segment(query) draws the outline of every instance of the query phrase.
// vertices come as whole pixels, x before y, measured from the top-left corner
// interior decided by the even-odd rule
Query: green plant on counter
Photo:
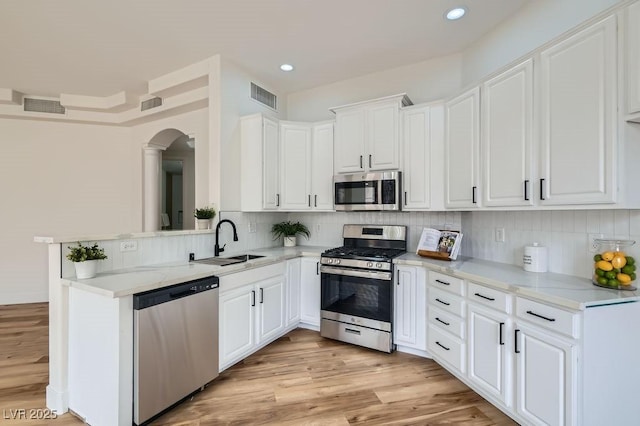
[[[299,234],[303,235],[307,238],[311,237],[310,236],[310,231],[305,225],[298,222],[293,223],[289,221],[284,222],[273,224],[271,231],[274,236],[274,240],[275,240],[281,237],[291,237],[295,236]]]
[[[90,260],[99,260],[106,259],[107,257],[104,252],[104,249],[100,248],[96,242],[91,246],[85,246],[78,242],[78,246],[74,247],[68,246],[71,251],[66,255],[67,259],[73,262],[82,262]]]
[[[194,211],[194,217],[198,219],[212,219],[216,216],[216,211],[214,207],[204,207],[202,208],[196,208]]]

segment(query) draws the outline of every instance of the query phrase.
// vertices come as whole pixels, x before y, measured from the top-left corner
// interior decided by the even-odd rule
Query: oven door
[[[391,332],[391,324],[393,300],[392,295],[392,272],[372,271],[357,269],[334,267],[322,265],[321,270],[321,308],[323,318],[348,322]]]

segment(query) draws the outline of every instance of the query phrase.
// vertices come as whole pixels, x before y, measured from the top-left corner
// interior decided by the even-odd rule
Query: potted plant
[[[97,272],[97,264],[98,260],[102,260],[107,258],[104,252],[104,249],[100,248],[96,242],[91,246],[85,246],[78,242],[76,247],[67,246],[71,251],[66,255],[67,259],[74,263],[77,278],[80,279],[94,278]]]
[[[196,208],[194,211],[194,216],[196,219],[196,229],[211,229],[212,221],[216,214],[216,211],[214,207],[204,207],[202,208]]]
[[[284,246],[291,247],[296,245],[296,236],[299,234],[303,235],[308,239],[310,235],[309,229],[305,225],[298,222],[293,223],[289,221],[274,224],[271,231],[274,236],[274,240],[284,237]]]

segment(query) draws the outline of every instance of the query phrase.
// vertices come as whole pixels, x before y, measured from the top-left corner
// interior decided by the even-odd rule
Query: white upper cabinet
[[[617,61],[617,33],[616,16],[613,15],[540,52],[540,161],[539,190],[538,198],[540,205],[611,203],[616,201],[616,175],[615,171],[617,134],[617,87],[616,83]]]
[[[401,114],[402,120],[403,168],[403,210],[413,210],[442,209],[444,205],[443,176],[444,140],[444,111],[442,103],[422,106],[415,106],[404,109]]]
[[[287,122],[281,122],[280,126],[281,178],[281,203],[280,208],[284,210],[306,210],[311,208],[311,178],[312,148],[312,131],[310,126]]]
[[[312,209],[318,211],[330,211],[334,210],[333,188],[334,126],[332,121],[327,123],[320,123],[313,126],[312,141],[311,187],[312,205]]]
[[[334,159],[336,173],[348,173],[374,170],[390,170],[399,168],[400,149],[399,138],[399,112],[401,107],[412,104],[405,94],[403,94],[330,109],[336,114]]]
[[[479,163],[480,131],[479,126],[480,104],[480,89],[476,87],[447,102],[445,108],[445,206],[449,208],[478,208],[479,195]]]
[[[305,123],[281,122],[280,128],[281,140],[280,147],[281,155],[280,182],[281,200],[280,209],[290,211],[308,210],[325,211],[333,211],[333,122],[322,123],[314,125]]]
[[[481,107],[482,135],[481,139],[482,151],[483,188],[483,206],[533,206],[532,184],[533,94],[533,60],[529,59],[485,82],[482,86],[482,102]],[[453,160],[455,165],[456,157],[454,152]]]
[[[640,3],[636,2],[628,7],[626,11],[626,37],[625,41],[626,53],[626,105],[628,114],[633,114],[633,117],[628,117],[631,121],[640,122]]]
[[[276,209],[280,203],[279,184],[279,134],[277,121],[268,118],[260,114],[242,117],[240,122],[241,136],[241,211],[258,211]]]

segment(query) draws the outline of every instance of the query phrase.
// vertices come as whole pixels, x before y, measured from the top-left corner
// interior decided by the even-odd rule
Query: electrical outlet
[[[505,228],[496,228],[495,231],[495,241],[504,243],[505,241]]]
[[[318,223],[316,226],[316,232],[319,233],[320,233],[321,229],[321,225]]]
[[[249,222],[248,226],[249,230],[249,233],[256,233],[257,231],[257,226],[256,222]]]
[[[588,237],[588,252],[591,253],[597,253],[599,249],[599,245],[594,241],[597,239],[599,239],[603,238],[603,234],[589,234]]]
[[[137,241],[126,241],[120,243],[120,251],[123,252],[136,251],[138,248]]]

